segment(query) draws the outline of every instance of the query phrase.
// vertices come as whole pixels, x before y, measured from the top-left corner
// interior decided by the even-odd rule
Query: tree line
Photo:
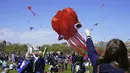
[[[48,51],[52,51],[56,52],[57,51],[61,51],[65,53],[70,53],[70,52],[75,50],[69,46],[71,45],[68,45],[68,44],[64,42],[65,43],[62,43],[58,44],[60,43],[50,44],[52,45],[45,44],[39,47],[42,52],[46,46]],[[18,43],[7,45],[3,43],[0,43],[0,53],[1,51],[4,52],[10,52],[16,50],[14,51],[21,52],[27,52],[27,48],[28,50],[27,44],[18,44]],[[103,42],[99,42],[101,43],[95,44],[96,48],[97,49],[102,52],[106,49],[105,48],[104,46],[107,46],[103,44],[107,44]],[[130,48],[129,47],[128,52],[130,52]]]

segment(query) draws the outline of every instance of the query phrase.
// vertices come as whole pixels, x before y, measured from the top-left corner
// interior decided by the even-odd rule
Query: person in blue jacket
[[[86,28],[85,33],[87,37],[87,39],[86,43],[88,50],[88,57],[89,57],[93,67],[93,73],[126,73],[130,73],[130,72],[128,72],[129,68],[129,64],[127,52],[127,49],[125,45],[121,40],[117,39],[113,39],[110,41],[108,43],[106,47],[106,50],[104,56],[103,54],[103,58],[100,59],[98,54],[95,48],[93,43],[92,38],[90,35],[90,31],[87,29]]]
[[[33,60],[31,60],[31,55],[28,53],[26,53],[26,57],[25,55],[26,60],[24,60],[20,66],[17,70],[18,70],[18,73],[33,73]]]
[[[38,56],[38,58],[35,64],[35,73],[44,73],[45,63],[44,58],[41,56],[43,56],[41,51],[39,51]]]

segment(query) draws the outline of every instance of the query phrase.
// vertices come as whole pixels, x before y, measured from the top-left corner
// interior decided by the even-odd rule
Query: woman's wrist
[[[87,38],[93,38],[91,36],[87,36]]]

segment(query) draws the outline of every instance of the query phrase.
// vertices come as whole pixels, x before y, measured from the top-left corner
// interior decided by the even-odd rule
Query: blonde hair
[[[26,53],[25,56],[26,59],[28,59],[32,56],[31,55],[30,53]]]

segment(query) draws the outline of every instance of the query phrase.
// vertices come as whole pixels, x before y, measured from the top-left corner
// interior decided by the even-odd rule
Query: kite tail
[[[37,14],[31,10],[30,10],[35,17]]]

